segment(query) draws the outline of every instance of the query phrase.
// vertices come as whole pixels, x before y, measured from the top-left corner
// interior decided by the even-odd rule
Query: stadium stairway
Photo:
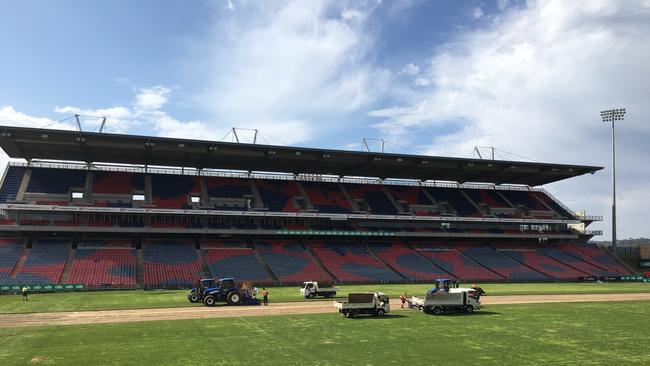
[[[313,262],[317,264],[321,269],[331,277],[332,281],[337,281],[337,279],[335,275],[326,267],[321,263],[308,246],[305,246],[303,242],[301,240],[300,243],[305,249],[305,252],[312,258]]]
[[[405,243],[398,244],[398,250],[393,247],[395,243],[384,243],[388,247],[382,248],[376,245],[382,243],[376,243],[373,246],[367,245],[388,267],[404,277],[407,281],[416,282],[427,282],[439,278],[453,278],[455,277],[426,258],[413,248]]]
[[[204,255],[204,250],[202,249],[196,249],[198,258],[199,258],[199,262],[201,267],[202,273],[202,278],[211,278],[209,268],[205,260]]]
[[[30,253],[30,249],[24,248],[16,264],[12,270],[9,274],[11,278],[15,278],[17,274],[18,273],[22,270],[25,262]]]
[[[68,278],[70,270],[76,257],[76,249],[70,249],[61,277],[60,283],[63,284],[67,284],[68,282]]]
[[[460,250],[450,249],[435,250],[431,251],[427,250],[419,249],[419,254],[434,265],[449,273],[452,277],[467,281],[495,281],[499,282],[507,280],[505,277],[476,261],[468,256],[464,255]]]
[[[379,256],[365,243],[363,245],[364,247],[368,252],[373,257],[378,261],[393,271],[400,277],[401,277],[404,282],[408,282],[409,280],[410,279],[403,274],[396,268]]]
[[[136,251],[136,284],[137,288],[141,289],[144,288],[143,270],[142,251],[143,250],[139,249],[137,250]]]
[[[631,265],[626,261],[615,253],[607,248],[603,248],[603,250],[607,253],[620,265],[625,269],[629,271],[630,273],[638,275],[641,272],[634,266],[636,265]]]
[[[267,262],[264,259],[259,253],[258,250],[254,250],[255,257],[256,257],[258,261],[262,264],[262,268],[266,271],[267,275],[272,279],[273,283],[279,282],[279,278],[276,275],[271,269]]]
[[[476,262],[506,278],[509,281],[545,281],[551,278],[530,267],[523,263],[519,262],[495,249],[487,246],[480,246],[478,247],[469,247],[462,249],[462,253]]]
[[[499,249],[498,251],[503,254],[522,264],[555,280],[559,280],[563,281],[572,280],[574,281],[581,277],[589,276],[581,271],[572,268],[535,250]]]
[[[582,272],[586,273],[590,276],[607,276],[611,275],[610,273],[597,266],[594,265],[558,248],[552,247],[543,247],[538,249],[539,252],[568,266]]]

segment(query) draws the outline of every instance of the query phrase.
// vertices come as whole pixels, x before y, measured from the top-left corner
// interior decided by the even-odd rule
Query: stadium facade
[[[344,283],[427,282],[443,276],[468,281],[574,281],[586,278],[628,276],[631,271],[610,253],[585,243],[596,233],[585,228],[603,218],[576,214],[539,185],[599,171],[602,167],[361,152],[234,143],[0,126],[0,147],[11,157],[24,162],[10,162],[3,175],[0,197],[0,284],[57,284],[76,283],[95,288],[183,288],[204,277],[233,277],[261,284],[292,284],[307,280]]]

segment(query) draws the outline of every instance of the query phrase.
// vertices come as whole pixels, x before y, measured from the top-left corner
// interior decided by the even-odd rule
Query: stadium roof
[[[340,176],[354,176],[409,179],[506,184],[540,185],[598,171],[603,167],[512,161],[492,160],[366,152],[222,142],[102,133],[0,126],[0,147],[12,158],[81,161],[92,163],[116,163],[255,171],[266,172],[279,172],[299,174],[328,174]]]

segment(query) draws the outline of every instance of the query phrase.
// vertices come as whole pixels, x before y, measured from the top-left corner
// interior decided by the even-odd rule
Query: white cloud
[[[159,109],[166,104],[168,100],[166,96],[170,93],[170,89],[162,86],[157,86],[150,88],[144,88],[140,89],[138,94],[136,95],[136,99],[134,103],[134,106],[139,109],[146,110],[154,110]]]
[[[231,11],[235,10],[234,4],[233,4],[232,0],[227,0],[226,8]]]
[[[417,75],[420,71],[420,67],[413,63],[409,63],[402,69],[400,73],[408,75],[413,76]]]
[[[471,14],[473,19],[478,19],[482,18],[484,14],[482,8],[480,7],[476,7],[471,10]]]
[[[431,80],[428,79],[423,77],[419,77],[414,80],[414,84],[417,86],[427,86],[431,84]]]
[[[32,116],[26,114],[15,110],[14,106],[0,106],[0,125],[5,126],[30,127],[33,128],[41,128],[45,127],[53,129],[74,130],[76,125],[68,122],[58,122],[49,118]],[[0,150],[0,169],[4,169],[4,168],[9,160],[9,158],[4,151]]]
[[[189,138],[208,140],[218,140],[228,131],[224,128],[216,128],[201,120],[183,121],[175,119],[162,109],[169,101],[171,89],[160,85],[156,86],[138,89],[130,107],[120,106],[105,108],[91,109],[68,106],[55,108],[55,112],[65,115],[80,114],[84,120],[88,118],[83,116],[107,117],[106,129],[108,132],[127,133],[134,131],[153,131],[148,133],[166,137]],[[98,119],[94,118],[84,123],[84,129],[92,129],[99,125]]]
[[[503,10],[507,8],[510,4],[510,0],[496,0],[497,7],[499,10]]]
[[[31,116],[15,110],[14,106],[0,106],[0,125],[9,126],[40,128],[47,126],[53,129],[74,129],[74,125],[69,123],[61,122],[57,122],[49,118]]]
[[[208,37],[196,46],[205,61],[201,72],[209,75],[205,92],[200,99],[204,109],[214,116],[216,126],[265,128],[267,134],[275,135],[288,143],[296,143],[311,139],[321,128],[335,129],[340,116],[368,105],[384,88],[389,72],[369,66],[365,60],[373,41],[367,30],[369,16],[378,3],[372,2],[359,3],[320,0],[307,2],[299,1],[284,1],[260,3],[238,2],[238,10],[247,13],[245,17],[216,17],[214,29]]]
[[[650,9],[649,3],[604,1],[552,1],[532,2],[524,9],[509,8],[486,29],[468,31],[438,49],[430,60],[429,67],[420,75],[432,81],[431,86],[414,93],[405,104],[374,111],[368,114],[382,119],[375,125],[386,135],[399,135],[406,139],[412,128],[432,128],[451,125],[454,132],[434,138],[421,151],[434,154],[468,156],[475,145],[489,145],[547,161],[610,166],[610,130],[600,121],[599,110],[619,106],[628,108],[627,119],[618,126],[618,185],[621,192],[619,204],[619,231],[631,236],[646,234],[644,218],[630,193],[638,191],[650,191],[650,158],[647,143],[650,139],[650,127],[645,118],[650,112],[647,98],[650,93]],[[609,220],[609,169],[595,175],[554,184],[549,188],[576,209],[586,208],[590,214],[602,214]],[[602,226],[609,236],[608,224]],[[648,202],[639,195],[636,199]]]

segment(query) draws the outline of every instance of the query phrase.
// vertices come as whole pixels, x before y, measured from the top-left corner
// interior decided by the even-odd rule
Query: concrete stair
[[[137,248],[136,253],[136,286],[139,288],[143,288],[143,273],[142,254],[142,250]]]
[[[15,278],[18,273],[23,270],[24,264],[25,262],[30,253],[31,249],[24,248],[16,264],[10,273],[10,278]]]
[[[68,276],[71,269],[74,261],[76,257],[76,249],[71,249],[67,259],[61,276],[60,283],[63,284],[67,284],[68,282]]]

